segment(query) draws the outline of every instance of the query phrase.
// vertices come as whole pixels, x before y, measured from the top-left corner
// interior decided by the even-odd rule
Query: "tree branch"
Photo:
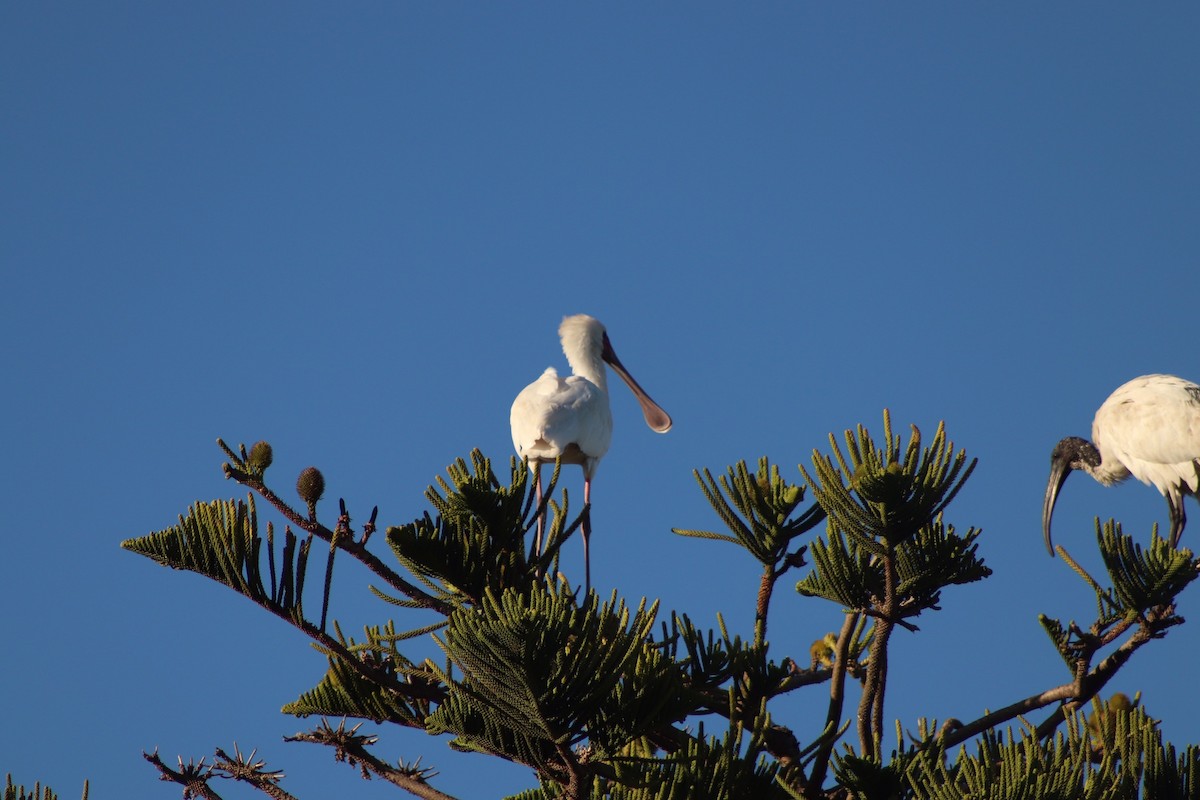
[[[863,757],[871,759],[879,759],[879,745],[882,740],[884,699],[886,690],[888,645],[891,633],[899,616],[898,600],[896,590],[898,580],[895,561],[895,549],[885,536],[886,550],[882,557],[884,569],[884,597],[881,606],[874,615],[877,619],[872,640],[867,675],[858,711],[858,730]]]
[[[418,767],[392,766],[374,756],[365,748],[378,740],[376,736],[357,734],[358,726],[346,731],[344,721],[335,729],[323,722],[321,727],[307,733],[301,733],[291,737],[285,737],[285,741],[299,741],[321,744],[335,748],[335,759],[359,767],[365,779],[373,774],[424,800],[457,800],[457,798],[439,791],[428,784],[427,780],[433,773],[429,770]]]
[[[212,775],[212,767],[205,764],[202,758],[199,763],[191,762],[185,765],[179,757],[179,770],[172,770],[160,759],[157,749],[152,753],[143,752],[143,757],[160,771],[160,780],[176,783],[184,787],[183,794],[184,799],[198,797],[208,800],[222,800],[221,796],[208,786],[207,781]]]
[[[1076,690],[1070,701],[1063,704],[1037,727],[1036,734],[1042,738],[1050,735],[1064,719],[1068,711],[1077,709],[1087,703],[1106,685],[1137,650],[1153,639],[1161,637],[1166,629],[1182,623],[1182,619],[1174,614],[1174,605],[1169,605],[1149,610],[1136,630],[1119,647],[1073,686]]]
[[[825,730],[836,730],[841,723],[845,696],[845,681],[848,670],[849,654],[852,639],[860,618],[858,613],[846,614],[836,645],[833,672],[831,678],[830,699]],[[815,758],[808,782],[809,789],[818,789],[823,785],[828,769],[829,760],[837,738],[831,735],[828,740],[822,744]]]
[[[264,762],[254,762],[254,751],[244,758],[235,744],[235,757],[231,758],[223,749],[217,747],[215,754],[214,769],[227,773],[222,776],[249,784],[276,800],[298,800],[295,796],[282,789],[277,782],[284,776],[281,771],[266,771]]]
[[[1083,706],[1099,693],[1138,648],[1161,635],[1161,631],[1180,623],[1180,619],[1173,614],[1173,607],[1152,610],[1140,625],[1118,649],[1089,671],[1085,667],[1102,644],[1112,642],[1112,637],[1108,635],[1092,637],[1095,641],[1081,657],[1085,672],[1071,682],[1025,698],[948,732],[941,740],[942,745],[948,749],[998,725],[1054,703],[1062,704],[1036,728],[1036,733],[1040,739],[1049,736],[1064,720],[1067,712]],[[1129,625],[1120,622],[1116,629],[1118,633],[1128,630]]]
[[[338,536],[336,543],[337,547],[348,553],[390,586],[411,599],[422,607],[431,609],[448,615],[452,609],[446,604],[433,597],[407,581],[365,548],[366,535],[362,541],[355,541],[352,536],[344,537]],[[315,520],[302,515],[285,502],[259,479],[227,463],[223,465],[225,475],[260,495],[295,526],[331,544],[335,540],[334,532]]]
[[[766,564],[763,570],[756,601],[756,610],[754,632],[754,643],[756,647],[762,646],[765,641],[769,606],[776,580],[778,576],[774,564]]]

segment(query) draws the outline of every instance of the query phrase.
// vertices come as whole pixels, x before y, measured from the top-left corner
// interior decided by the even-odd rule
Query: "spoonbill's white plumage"
[[[1116,484],[1132,476],[1158,489],[1167,498],[1170,521],[1170,544],[1176,547],[1186,521],[1183,505],[1183,495],[1200,496],[1200,385],[1174,376],[1155,374],[1134,379],[1115,390],[1096,412],[1092,429],[1092,443],[1076,436],[1064,438],[1054,448],[1051,458],[1051,472],[1043,505],[1043,529],[1046,546],[1053,556],[1050,530],[1051,518],[1059,490],[1072,470],[1083,470],[1105,486]]]
[[[612,433],[612,420],[607,389],[606,363],[628,384],[640,403],[646,423],[655,431],[665,434],[673,425],[670,416],[652,400],[620,362],[601,323],[588,315],[566,316],[558,329],[563,349],[574,374],[564,379],[551,367],[518,394],[511,408],[510,419],[513,442],[518,455],[527,459],[533,470],[539,502],[541,498],[540,465],[560,459],[564,463],[581,465],[584,473],[584,504],[590,503],[590,485],[599,462],[609,449]],[[582,528],[585,565],[585,587],[590,590],[590,561],[589,557],[590,521],[586,516]],[[542,525],[539,520],[538,547],[540,552]]]

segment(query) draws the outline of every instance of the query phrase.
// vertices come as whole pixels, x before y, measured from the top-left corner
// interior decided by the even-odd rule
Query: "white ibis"
[[[1092,443],[1078,437],[1067,437],[1058,442],[1051,454],[1051,471],[1043,507],[1043,529],[1046,546],[1053,557],[1050,527],[1052,514],[1059,490],[1072,470],[1083,470],[1104,486],[1116,484],[1132,475],[1144,483],[1153,485],[1166,497],[1169,509],[1171,546],[1176,547],[1186,521],[1182,500],[1185,493],[1199,498],[1200,482],[1200,385],[1174,376],[1156,374],[1136,378],[1116,389],[1096,412],[1092,429]]]
[[[554,368],[547,368],[539,378],[521,391],[513,402],[510,418],[513,441],[518,455],[527,459],[533,469],[539,503],[541,499],[540,465],[561,459],[562,463],[581,465],[584,473],[584,504],[590,503],[590,484],[600,460],[609,449],[612,432],[612,420],[607,389],[605,362],[621,377],[637,397],[647,424],[656,432],[665,433],[673,426],[670,416],[654,402],[619,361],[603,325],[596,319],[582,314],[564,318],[559,328],[562,347],[573,372],[569,378],[560,378]],[[582,531],[585,566],[585,591],[590,591],[590,561],[589,556],[590,520],[585,516]],[[541,551],[542,523],[539,519],[537,547]]]

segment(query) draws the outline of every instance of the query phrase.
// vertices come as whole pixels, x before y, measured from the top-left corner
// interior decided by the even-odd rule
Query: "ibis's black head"
[[[1044,501],[1042,522],[1045,543],[1050,556],[1054,556],[1051,535],[1051,519],[1059,490],[1072,470],[1094,471],[1100,464],[1100,456],[1098,450],[1088,441],[1079,437],[1067,437],[1058,442],[1051,453],[1051,470]]]

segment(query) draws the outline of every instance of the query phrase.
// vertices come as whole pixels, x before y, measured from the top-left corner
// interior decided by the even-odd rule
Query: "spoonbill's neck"
[[[576,351],[567,353],[567,358],[574,374],[583,377],[607,393],[607,370],[604,362],[598,353]]]
[[[607,370],[602,356],[604,351],[605,333],[603,326],[595,319],[586,315],[577,315],[564,318],[559,330],[563,350],[574,374],[586,379],[607,393]]]

